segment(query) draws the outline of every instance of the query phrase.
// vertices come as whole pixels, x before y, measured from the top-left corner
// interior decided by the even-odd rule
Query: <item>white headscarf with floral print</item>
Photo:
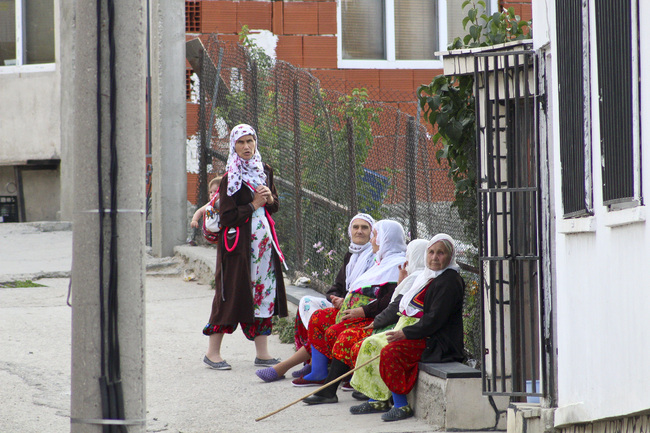
[[[266,184],[266,177],[259,149],[257,137],[255,130],[249,125],[245,124],[239,124],[232,129],[230,136],[230,142],[229,155],[226,167],[228,176],[227,196],[231,196],[237,192],[241,187],[243,182],[250,183],[253,188]],[[256,143],[255,151],[253,157],[248,160],[242,159],[237,153],[235,149],[235,145],[238,139],[246,135],[252,135]]]

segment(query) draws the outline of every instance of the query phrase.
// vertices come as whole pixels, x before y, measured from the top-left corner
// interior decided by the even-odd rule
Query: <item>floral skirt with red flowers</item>
[[[360,347],[364,339],[372,334],[373,329],[363,329],[363,327],[355,327],[346,329],[339,334],[333,346],[332,351],[333,358],[337,359],[348,365],[351,369],[355,367],[356,360],[359,352]]]
[[[336,318],[339,310],[335,308],[327,308],[315,311],[309,322],[308,333],[309,343],[320,352],[331,359],[333,355],[332,351],[339,336],[342,332],[352,328],[357,329],[363,328],[374,321],[370,318],[357,318],[336,323]]]
[[[382,379],[391,391],[398,394],[407,394],[414,388],[418,375],[418,364],[426,345],[425,339],[419,339],[413,340],[406,339],[398,341],[392,342],[385,346],[381,351],[379,370]]]

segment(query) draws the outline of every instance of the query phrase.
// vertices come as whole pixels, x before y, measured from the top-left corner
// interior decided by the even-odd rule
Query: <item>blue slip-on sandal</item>
[[[265,382],[272,382],[283,379],[286,377],[284,376],[279,376],[277,372],[272,367],[268,367],[268,368],[258,370],[254,373]]]

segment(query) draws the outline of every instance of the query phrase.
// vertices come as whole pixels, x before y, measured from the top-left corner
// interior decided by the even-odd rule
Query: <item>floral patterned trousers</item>
[[[266,318],[254,318],[252,323],[241,323],[242,331],[248,340],[253,341],[255,337],[262,335],[270,335],[272,331],[272,317]],[[213,325],[209,323],[204,327],[203,334],[208,336],[217,333],[232,334],[237,328],[238,324],[230,325]]]

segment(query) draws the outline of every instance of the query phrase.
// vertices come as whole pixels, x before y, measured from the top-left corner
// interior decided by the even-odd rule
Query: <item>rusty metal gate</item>
[[[483,393],[491,395],[505,395],[519,398],[541,396],[544,356],[541,346],[542,313],[540,227],[540,169],[537,120],[538,109],[537,60],[533,51],[522,51],[520,46],[519,51],[487,52],[475,54],[474,68],[478,157],[478,194],[480,236],[479,253],[482,295],[483,359]]]

